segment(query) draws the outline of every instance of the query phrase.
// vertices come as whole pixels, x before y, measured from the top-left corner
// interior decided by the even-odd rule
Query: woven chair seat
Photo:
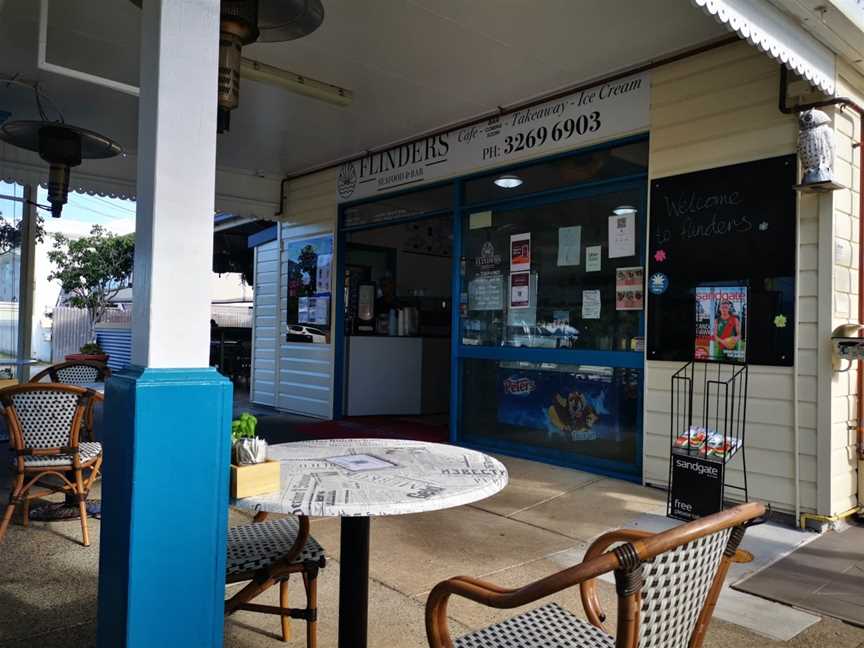
[[[503,622],[463,636],[455,640],[455,648],[614,648],[615,642],[611,636],[587,622],[580,619],[555,603],[551,603],[511,618]]]
[[[298,537],[298,523],[296,518],[290,517],[277,520],[246,524],[230,528],[228,532],[228,551],[226,569],[226,576],[230,578],[239,574],[255,571],[267,567],[287,554]],[[305,546],[291,564],[314,563],[323,567],[325,559],[325,551],[313,537],[309,536]]]
[[[73,464],[73,456],[69,454],[61,454],[57,455],[24,455],[24,461],[25,467],[54,467],[67,466],[71,468]],[[95,442],[81,442],[79,445],[79,459],[82,464],[88,463],[96,459],[102,452],[102,448],[101,443]],[[11,463],[15,464],[16,458],[13,456],[10,460]]]

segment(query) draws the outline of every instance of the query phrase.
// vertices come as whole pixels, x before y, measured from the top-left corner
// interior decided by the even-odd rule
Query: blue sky
[[[64,208],[60,219],[53,219],[49,212],[42,211],[46,232],[62,232],[70,234],[88,234],[91,227],[97,223],[118,234],[134,233],[136,201],[70,192],[68,202]],[[41,204],[47,204],[47,190],[40,186],[37,201]]]

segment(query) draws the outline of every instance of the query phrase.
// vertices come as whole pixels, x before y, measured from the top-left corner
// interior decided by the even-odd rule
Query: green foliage
[[[99,321],[119,291],[131,285],[134,256],[134,235],[116,235],[95,224],[89,236],[74,239],[61,234],[55,235],[53,248],[47,255],[56,268],[49,276],[49,280],[59,280],[66,297],[66,303],[72,306],[87,309],[90,315],[91,325]]]
[[[104,352],[98,343],[94,341],[95,342],[89,342],[80,347],[80,353],[90,355],[103,355]]]
[[[22,229],[24,221],[22,218],[17,224],[8,220],[0,211],[0,254],[4,254],[20,247],[22,242]],[[35,228],[35,238],[37,242],[43,242],[45,233],[44,228],[44,221],[42,217],[37,214],[34,220]]]
[[[236,442],[237,440],[245,438],[255,438],[255,432],[257,424],[257,418],[247,412],[243,412],[240,417],[232,422],[232,440]]]

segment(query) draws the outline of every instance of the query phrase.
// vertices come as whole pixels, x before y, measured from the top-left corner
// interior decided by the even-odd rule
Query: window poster
[[[501,311],[504,307],[504,293],[503,278],[500,272],[482,272],[468,283],[468,311]]]
[[[510,275],[510,309],[526,309],[530,307],[530,272],[517,272]]]
[[[558,228],[558,249],[557,266],[578,266],[581,262],[581,226],[570,226]]]
[[[744,362],[746,358],[746,349],[747,287],[733,285],[721,286],[699,286],[695,288],[695,359],[702,360]]]
[[[329,343],[332,270],[333,254],[333,235],[326,235],[317,237],[284,242],[282,254],[288,265],[286,324],[287,322],[286,342]]]
[[[510,236],[511,258],[510,270],[512,274],[526,271],[530,271],[531,263],[531,235],[529,231],[528,233],[515,234]]]
[[[637,310],[644,310],[644,267],[639,267],[622,267],[616,269],[616,310],[622,311]]]
[[[585,272],[596,272],[601,271],[602,259],[602,246],[598,245],[596,246],[587,246],[585,252]]]
[[[602,303],[600,290],[582,290],[582,319],[600,319],[601,313],[601,305]]]
[[[635,213],[610,216],[608,221],[609,251],[609,258],[619,258],[635,256],[635,241],[636,237],[635,228]]]

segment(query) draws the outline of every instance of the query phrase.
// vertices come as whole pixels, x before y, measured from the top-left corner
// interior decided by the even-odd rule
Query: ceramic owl
[[[799,123],[798,154],[804,170],[802,184],[811,184],[825,182],[830,182],[833,178],[834,151],[835,152],[833,129],[830,122],[830,118],[826,113],[816,109],[810,109],[799,114]]]

